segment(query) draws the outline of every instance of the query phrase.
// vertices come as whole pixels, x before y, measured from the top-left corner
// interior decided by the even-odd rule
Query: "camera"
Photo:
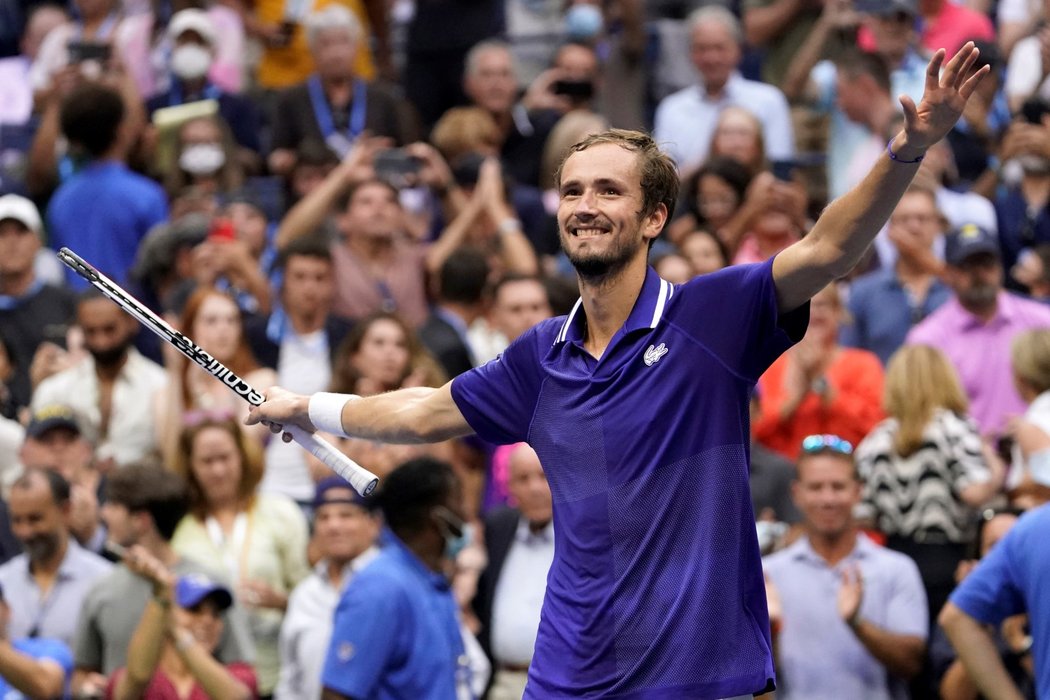
[[[383,179],[392,180],[401,180],[409,176],[417,174],[421,170],[422,163],[420,159],[410,154],[403,149],[390,149],[379,152],[374,158],[373,166],[377,176]]]
[[[590,99],[594,93],[594,86],[592,81],[586,80],[556,80],[553,85],[553,92],[559,95],[582,100]]]
[[[86,61],[97,61],[101,63],[106,63],[110,59],[111,53],[111,48],[110,44],[106,43],[83,41],[72,41],[67,44],[67,50],[70,63],[80,63]]]

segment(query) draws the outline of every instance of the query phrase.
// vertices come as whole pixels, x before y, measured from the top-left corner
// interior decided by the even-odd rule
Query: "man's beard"
[[[996,303],[999,291],[999,286],[994,284],[979,284],[971,287],[958,295],[960,303],[966,308],[975,309],[986,309],[992,306]]]
[[[22,543],[28,557],[31,562],[41,562],[49,560],[57,553],[59,546],[59,538],[55,533],[44,534],[36,535],[26,540]]]
[[[647,244],[641,240],[633,240],[625,236],[621,237],[612,248],[604,252],[571,253],[566,243],[573,234],[566,232],[561,236],[561,246],[579,276],[584,280],[592,284],[599,284],[614,279],[619,276],[635,256],[640,247]],[[601,235],[611,236],[619,235],[613,232]]]
[[[103,368],[113,368],[121,364],[125,358],[127,352],[131,345],[131,341],[129,340],[109,348],[98,350],[89,347],[88,350],[94,360],[96,366]]]

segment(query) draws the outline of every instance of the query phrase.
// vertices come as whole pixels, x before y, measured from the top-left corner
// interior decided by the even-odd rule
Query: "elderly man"
[[[700,82],[670,95],[660,102],[656,110],[653,136],[683,170],[698,167],[705,159],[722,109],[731,105],[744,107],[758,118],[762,125],[767,158],[771,160],[790,160],[794,155],[794,139],[788,103],[778,88],[742,77],[738,70],[742,55],[742,32],[739,22],[734,15],[721,6],[707,6],[694,11],[689,18],[692,62],[700,74]]]
[[[417,132],[414,116],[406,102],[378,82],[367,82],[354,71],[354,57],[357,46],[362,39],[362,28],[355,16],[342,5],[330,5],[307,16],[305,24],[308,42],[316,70],[306,81],[283,91],[277,99],[272,137],[272,151],[267,159],[270,168],[275,174],[286,175],[295,166],[295,151],[300,143],[308,139],[325,143],[341,158],[347,154],[353,141],[363,132],[389,137],[398,145],[414,142]]]
[[[921,670],[928,628],[926,597],[918,569],[909,557],[878,546],[857,531],[851,514],[862,494],[850,443],[832,434],[806,437],[797,466],[797,477],[792,487],[792,497],[803,515],[806,535],[791,546],[766,558],[764,565],[768,587],[777,590],[781,611],[779,617],[771,610],[773,630],[779,629],[779,665],[785,698],[899,698],[906,689],[905,681]]]
[[[274,695],[277,700],[295,700],[320,697],[321,674],[331,635],[333,614],[343,591],[354,575],[368,564],[379,552],[375,545],[380,529],[379,519],[368,509],[364,500],[346,481],[336,475],[318,482],[314,502],[314,539],[320,559],[312,574],[295,588],[290,596],[280,635],[281,672]]]
[[[26,551],[0,567],[0,585],[12,612],[8,629],[12,638],[33,637],[39,636],[57,639],[71,646],[85,596],[94,582],[110,571],[112,565],[102,558],[81,548],[70,534],[70,484],[55,471],[32,469],[13,484],[9,501],[13,531]]]

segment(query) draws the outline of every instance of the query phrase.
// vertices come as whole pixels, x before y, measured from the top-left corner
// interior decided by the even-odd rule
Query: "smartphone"
[[[416,157],[411,155],[403,149],[388,149],[378,153],[374,158],[373,165],[376,173],[380,178],[399,177],[417,174],[421,168],[422,162]]]
[[[105,43],[73,40],[66,45],[70,63],[80,63],[86,61],[97,61],[105,64],[110,59],[111,53],[111,47],[109,43]]]
[[[579,99],[590,99],[594,93],[594,86],[592,81],[586,80],[557,80],[553,85],[553,93]]]
[[[1032,124],[1041,125],[1044,116],[1050,112],[1050,104],[1044,99],[1040,97],[1032,97],[1025,101],[1021,108],[1021,114],[1026,122]]]
[[[778,180],[788,182],[793,181],[797,164],[792,160],[778,160],[772,162],[771,167],[773,176]]]
[[[208,232],[207,239],[210,242],[218,242],[222,243],[236,240],[236,231],[232,220],[226,217],[215,217],[212,222]]]

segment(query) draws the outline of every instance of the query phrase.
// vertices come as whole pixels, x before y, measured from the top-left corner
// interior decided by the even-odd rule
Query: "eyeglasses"
[[[802,451],[808,454],[817,453],[826,450],[832,451],[844,455],[852,455],[853,451],[853,445],[848,441],[836,435],[830,434],[818,434],[805,437],[802,442]]]

